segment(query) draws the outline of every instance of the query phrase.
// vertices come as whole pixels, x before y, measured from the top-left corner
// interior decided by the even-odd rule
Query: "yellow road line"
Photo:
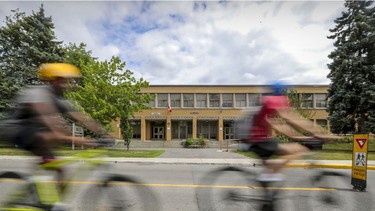
[[[140,186],[161,187],[172,187],[193,188],[211,188],[232,189],[258,189],[260,190],[264,188],[260,186],[244,186],[222,185],[212,185],[196,184],[198,185],[192,184],[149,184],[141,183],[135,184],[137,183],[121,182],[111,182],[111,184],[123,185],[134,186]],[[268,189],[275,190],[287,190],[304,191],[308,190],[309,191],[333,191],[337,189],[333,188],[313,188],[303,187],[268,187]],[[89,184],[91,185],[102,184],[101,182],[87,181],[67,181],[66,183],[72,184],[85,185]],[[1,180],[1,182],[20,182],[16,180],[6,179],[8,180]],[[59,183],[62,181],[47,181],[50,182]]]
[[[287,165],[287,167],[294,168],[324,168],[341,169],[351,169],[352,167],[352,165],[348,164],[319,164],[301,163],[291,163]],[[375,170],[375,166],[367,166],[367,170]]]

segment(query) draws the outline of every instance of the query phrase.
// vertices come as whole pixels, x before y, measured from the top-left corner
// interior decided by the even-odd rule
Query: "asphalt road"
[[[207,210],[207,202],[211,201],[211,195],[217,196],[225,192],[229,189],[237,191],[246,191],[245,194],[259,194],[259,184],[246,182],[243,177],[238,177],[235,175],[228,175],[222,178],[216,183],[211,183],[217,177],[208,177],[207,174],[213,170],[227,165],[185,164],[128,163],[122,162],[120,163],[113,163],[112,173],[125,174],[140,180],[143,186],[147,186],[157,197],[159,202],[160,210],[171,211],[179,210],[196,211],[203,211]],[[330,179],[329,183],[334,187],[331,191],[311,189],[310,178],[318,170],[298,169],[288,169],[285,173],[286,182],[284,184],[280,195],[281,199],[279,205],[280,210],[335,210],[362,211],[375,210],[373,206],[375,186],[375,175],[372,171],[368,171],[368,192],[355,192],[351,190],[350,179],[349,177],[339,181],[336,179]],[[0,164],[0,170],[13,170],[27,172],[31,169],[32,161],[28,160],[3,160]],[[76,181],[75,186],[79,187],[80,194],[76,197],[73,206],[76,210],[84,210],[81,198],[87,195],[85,191],[94,184],[81,181]],[[328,193],[336,198],[339,202],[337,206],[321,207],[318,199],[324,193]],[[148,202],[146,198],[141,196],[140,198],[132,198],[132,206],[138,203],[144,203]],[[261,167],[244,167],[252,171],[257,172],[261,171]],[[341,172],[350,176],[350,170],[333,170],[336,172]],[[0,199],[1,199],[8,189],[1,187]],[[305,205],[306,199],[315,199],[306,207],[300,208]],[[93,177],[98,177],[99,174],[92,173]],[[126,186],[117,185],[120,187],[130,187]],[[152,208],[157,208],[156,203]],[[224,153],[222,152],[211,152],[214,153]],[[233,208],[226,210],[235,210]],[[172,153],[176,154],[177,150]]]

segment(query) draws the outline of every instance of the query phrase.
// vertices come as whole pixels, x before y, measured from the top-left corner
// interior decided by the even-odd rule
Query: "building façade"
[[[153,100],[149,103],[150,109],[135,113],[131,123],[133,127],[133,140],[149,141],[156,140],[171,141],[202,137],[207,140],[214,141],[222,141],[236,138],[234,127],[234,122],[243,116],[245,110],[251,109],[260,105],[260,97],[271,93],[267,85],[152,85],[141,90],[141,93],[147,93],[152,94]],[[299,99],[301,109],[308,113],[311,120],[317,125],[328,127],[328,123],[327,119],[328,115],[326,111],[328,85],[292,85],[289,89],[296,93]],[[117,138],[121,139],[118,123],[114,123],[114,133]]]

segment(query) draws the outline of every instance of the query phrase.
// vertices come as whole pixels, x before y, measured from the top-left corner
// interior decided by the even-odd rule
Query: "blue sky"
[[[153,85],[160,84],[228,84],[266,84],[274,80],[284,80],[291,84],[328,84],[329,80],[326,77],[329,72],[327,65],[330,61],[327,56],[333,49],[333,40],[326,39],[334,25],[334,21],[344,9],[344,1],[199,1],[57,1],[21,1],[0,1],[0,26],[4,25],[5,16],[10,15],[10,10],[18,8],[29,14],[43,3],[47,15],[52,16],[55,26],[56,37],[66,43],[86,43],[95,56],[102,60],[117,56],[127,63],[127,69],[131,70],[137,78],[143,77]]]

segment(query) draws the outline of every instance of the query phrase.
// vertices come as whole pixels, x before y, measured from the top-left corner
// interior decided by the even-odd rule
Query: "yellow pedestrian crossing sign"
[[[355,134],[354,136],[353,145],[352,166],[352,184],[356,190],[364,191],[366,189],[367,171],[368,147],[368,143],[369,135],[367,134]]]

